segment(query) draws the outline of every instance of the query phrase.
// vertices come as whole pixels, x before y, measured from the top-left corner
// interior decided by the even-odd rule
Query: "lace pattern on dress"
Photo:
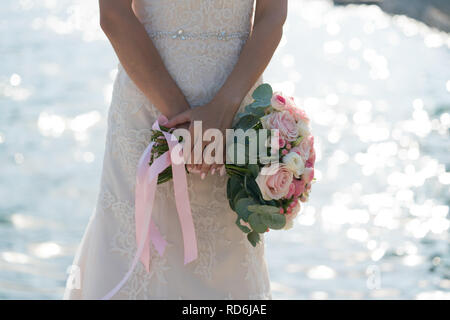
[[[104,190],[100,197],[103,210],[110,211],[119,224],[119,228],[114,236],[111,240],[111,245],[110,250],[125,257],[131,262],[137,249],[136,245],[134,225],[134,206],[127,202],[118,199],[108,190]],[[132,300],[159,296],[160,287],[167,284],[167,279],[165,273],[170,268],[165,257],[159,255],[151,244],[150,253],[150,272],[148,273],[140,262],[125,285],[121,290],[121,294]]]

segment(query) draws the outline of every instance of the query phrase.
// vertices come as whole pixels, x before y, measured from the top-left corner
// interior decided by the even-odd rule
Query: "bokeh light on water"
[[[449,204],[450,198],[450,36],[403,16],[390,17],[374,6],[333,7],[329,1],[290,1],[290,13],[284,38],[265,76],[275,87],[295,96],[312,118],[318,154],[317,173],[318,182],[314,187],[310,201],[291,232],[270,232],[266,242],[274,298],[348,299],[355,298],[450,298]],[[117,60],[98,26],[97,1],[71,0],[5,0],[0,5],[0,167],[0,298],[60,298],[69,265],[96,201],[106,129],[106,117]]]

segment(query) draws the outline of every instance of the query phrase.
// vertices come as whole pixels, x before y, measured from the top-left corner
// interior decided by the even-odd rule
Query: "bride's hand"
[[[234,110],[226,104],[213,101],[205,105],[187,110],[170,119],[166,126],[173,128],[188,123],[191,139],[191,154],[195,155],[194,150],[197,147],[203,151],[208,144],[214,142],[207,142],[203,141],[203,133],[209,129],[218,129],[222,134],[222,147],[225,143],[226,129],[230,129],[234,115],[235,114],[226,110]],[[194,166],[196,171],[200,171],[203,180],[211,169],[212,172],[221,170],[221,174],[225,173],[223,168],[222,170],[224,160],[219,163],[208,164],[204,162],[204,158],[195,160],[202,160],[201,165],[189,165],[191,172]],[[194,141],[195,138],[194,133],[194,121],[201,121],[202,125],[202,129],[201,136],[197,137],[199,141]]]

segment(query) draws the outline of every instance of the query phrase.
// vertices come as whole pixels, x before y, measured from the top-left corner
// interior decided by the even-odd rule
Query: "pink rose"
[[[291,211],[296,207],[298,203],[298,199],[293,199],[289,206],[290,209],[291,207]]]
[[[297,198],[304,192],[305,188],[305,181],[301,180],[294,179],[293,183],[295,186],[295,188],[294,197]]]
[[[287,102],[287,106],[285,109],[290,112],[290,113],[294,118],[297,122],[300,121],[302,121],[306,123],[307,124],[309,124],[310,121],[304,110],[303,110],[296,106],[295,102],[294,101],[294,97],[289,97],[291,98],[286,98]]]
[[[295,148],[295,152],[296,152],[301,156],[303,161],[306,163],[306,162],[310,157],[311,151],[313,150],[314,138],[313,136],[308,136],[304,138],[303,138],[299,145],[296,147]]]
[[[310,155],[308,159],[305,163],[305,167],[308,168],[313,168],[314,166],[315,161],[316,157],[315,150],[316,149],[312,148]]]
[[[298,128],[295,119],[291,116],[289,112],[285,111],[280,112],[274,112],[267,115],[262,118],[261,119],[264,128],[269,130],[272,129],[278,129],[280,137],[288,141],[293,141],[297,139],[298,135]]]
[[[314,168],[305,168],[304,173],[303,171],[302,179],[304,179],[305,183],[308,184],[313,180],[314,176]]]
[[[288,97],[290,98],[286,98],[287,104],[285,108],[294,118],[297,122],[302,121],[306,123],[307,124],[309,124],[309,119],[304,110],[303,110],[296,106],[295,102],[294,101],[294,97]]]
[[[286,196],[287,199],[290,199],[295,193],[296,188],[294,183],[291,183],[289,187],[289,191],[287,195]]]
[[[267,169],[261,171],[256,179],[258,185],[264,200],[276,200],[280,199],[284,197],[289,193],[289,189],[293,179],[293,173],[282,165],[274,169],[272,169],[267,166],[265,168]]]
[[[297,122],[301,121],[305,123],[305,124],[309,124],[310,121],[304,110],[300,109],[297,107],[290,107],[290,105],[287,109]]]
[[[275,92],[272,97],[271,102],[271,106],[275,109],[279,111],[281,111],[285,109],[287,107],[288,103],[288,99],[283,96],[280,92]]]

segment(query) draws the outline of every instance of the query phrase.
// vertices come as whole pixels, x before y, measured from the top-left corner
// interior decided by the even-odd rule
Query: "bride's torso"
[[[162,257],[152,250],[151,267],[152,272],[148,274],[140,263],[139,269],[126,284],[121,298],[168,298],[189,297],[197,299],[252,298],[270,298],[270,286],[263,254],[264,246],[253,248],[248,242],[245,235],[235,226],[236,214],[230,210],[226,194],[226,177],[208,175],[203,181],[198,175],[188,175],[188,190],[197,239],[199,259],[187,266],[182,265],[183,241],[175,205],[173,183],[160,184],[156,193],[152,218],[170,244]],[[192,106],[202,105],[211,99],[232,71],[251,28],[255,0],[134,0],[134,10],[155,44],[168,70]],[[133,190],[136,179],[136,166],[151,137],[151,126],[158,114],[157,109],[137,87],[120,65],[114,88],[108,119],[108,132],[99,207],[103,210],[98,216],[106,218],[95,227],[107,228],[106,234],[113,236],[111,252],[125,255],[130,259],[119,264],[116,255],[112,259],[117,272],[128,266],[135,252],[134,217],[133,205],[135,198]],[[100,236],[101,242],[110,240],[104,233],[94,230],[91,237]],[[100,290],[92,281],[95,291]],[[98,296],[90,291],[89,296]]]
[[[249,31],[251,22],[251,16],[253,12],[254,0],[133,0],[133,6],[136,14],[142,23],[151,30],[170,31],[177,30],[184,27],[187,31],[199,32],[210,31]]]
[[[211,101],[228,77],[237,62],[243,46],[252,27],[255,0],[133,0],[134,11],[144,26],[161,56],[165,66],[185,96],[191,107],[201,106]],[[108,118],[109,130],[107,144],[113,144],[113,154],[123,160],[128,179],[134,184],[136,164],[143,150],[148,143],[152,123],[159,116],[159,111],[129,77],[120,63],[115,81]],[[251,94],[247,94],[242,103],[241,108],[252,101]],[[262,82],[261,78],[255,83],[254,88]],[[181,28],[182,34],[177,33]]]
[[[134,0],[133,5],[135,13],[146,29],[162,58],[166,67],[192,106],[202,105],[212,99],[215,94],[225,81],[237,61],[238,57],[251,29],[255,0]]]

